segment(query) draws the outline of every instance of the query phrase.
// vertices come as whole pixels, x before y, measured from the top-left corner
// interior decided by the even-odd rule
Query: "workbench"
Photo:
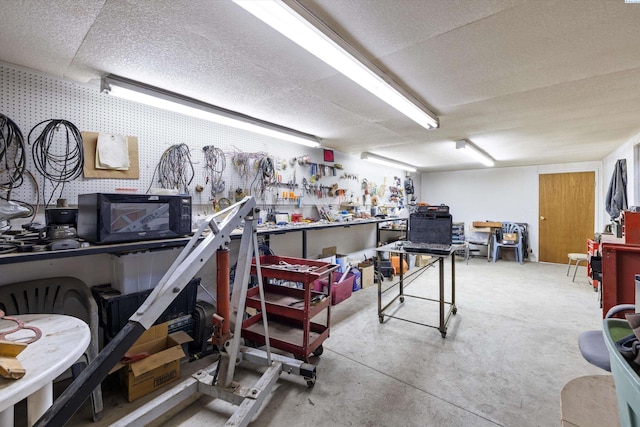
[[[432,257],[428,263],[405,275],[404,268],[399,268],[399,280],[383,290],[383,281],[381,275],[378,275],[378,314],[380,323],[384,323],[384,316],[438,329],[444,339],[446,336],[448,323],[452,315],[456,315],[457,309],[455,302],[455,251],[464,249],[464,245],[452,245],[450,253],[446,255],[429,254],[406,251],[400,244],[392,243],[376,248],[378,265],[381,265],[382,253],[399,254],[401,267],[404,261],[408,261],[408,255],[428,255]],[[393,315],[387,314],[387,310],[397,301],[404,303],[406,297],[414,298],[438,303],[439,315],[439,325],[433,325]],[[439,285],[439,299],[433,299],[405,293],[406,287],[421,275],[429,268],[438,265]],[[446,258],[451,258],[451,300],[446,302],[445,291],[445,274],[444,263]],[[382,298],[384,293],[398,286],[398,293],[383,306]],[[405,284],[405,279],[412,279],[409,283]]]

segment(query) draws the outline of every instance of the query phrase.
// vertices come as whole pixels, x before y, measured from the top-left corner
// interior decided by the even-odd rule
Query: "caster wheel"
[[[441,332],[441,334],[442,338],[446,338],[446,334],[448,333],[445,332]]]
[[[316,378],[305,378],[307,385],[310,388],[314,386],[316,382]]]
[[[399,300],[402,304],[404,301],[404,297],[401,296],[399,299]]]
[[[379,318],[379,323],[383,323],[384,319],[384,316],[380,315]]]
[[[596,287],[595,286],[593,290],[595,291],[593,292],[598,292],[598,288]]]
[[[321,345],[318,347],[312,352],[314,356],[318,357],[322,355],[324,350],[322,345]]]
[[[452,313],[454,315],[458,314],[457,313],[457,308],[453,308]]]

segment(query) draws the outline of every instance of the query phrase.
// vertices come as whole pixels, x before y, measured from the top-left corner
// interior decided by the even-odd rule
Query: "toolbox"
[[[452,217],[447,208],[447,212],[437,211],[417,212],[410,214],[409,225],[408,240],[412,242],[424,242],[440,244],[452,244],[452,232],[453,226]]]

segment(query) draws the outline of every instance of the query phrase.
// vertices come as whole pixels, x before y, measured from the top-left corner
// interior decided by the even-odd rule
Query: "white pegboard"
[[[136,189],[138,193],[144,193],[150,185],[154,170],[163,152],[171,145],[185,143],[190,147],[195,176],[189,188],[195,205],[209,205],[210,189],[208,185],[202,193],[195,193],[196,184],[205,186],[203,146],[212,145],[229,153],[237,150],[251,153],[266,152],[278,159],[286,161],[294,157],[309,155],[312,162],[322,163],[322,149],[314,149],[212,123],[121,99],[100,93],[97,85],[83,85],[38,74],[0,64],[0,112],[13,120],[21,129],[26,141],[30,130],[41,121],[52,119],[65,119],[76,125],[80,130],[131,135],[138,137],[139,153],[140,179],[85,179],[81,177],[65,185],[63,196],[72,205],[77,204],[77,194],[97,192],[113,192],[121,188]],[[323,177],[318,183],[325,185],[337,184],[355,197],[361,196],[360,183],[354,180],[342,180],[338,177],[344,172],[375,182],[392,184],[394,176],[405,176],[401,170],[372,167],[356,157],[336,152],[336,161],[343,164],[345,170],[337,171],[337,176]],[[226,169],[223,176],[227,191],[248,187],[233,168],[230,153],[226,158]],[[279,171],[285,183],[292,178],[295,171],[298,188],[293,190],[300,195],[302,178],[310,176],[310,167],[297,165]],[[30,179],[25,176],[25,184],[13,192],[12,199],[35,202],[36,190]],[[318,198],[305,194],[301,201],[302,207],[317,204],[338,204],[338,198]],[[286,188],[273,188],[259,204],[273,207],[275,194],[290,190]],[[42,185],[43,177],[38,176],[32,160],[31,147],[27,145],[27,168],[37,176],[38,184]],[[279,200],[279,205],[288,208],[299,207],[297,202]],[[48,191],[53,187],[47,183]]]

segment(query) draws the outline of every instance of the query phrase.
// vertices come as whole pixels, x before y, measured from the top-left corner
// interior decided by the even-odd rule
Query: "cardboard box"
[[[323,248],[322,251],[321,258],[335,257],[335,263],[341,267],[337,270],[340,272],[344,272],[347,267],[347,255],[337,253],[337,249],[336,245],[331,247]]]
[[[168,323],[165,322],[150,328],[137,340],[127,353],[133,355],[143,353],[150,353],[150,356],[129,364],[118,363],[111,371],[119,370],[120,377],[128,401],[131,402],[180,378],[180,359],[185,356],[182,344],[193,341],[189,335],[181,330],[168,336]]]
[[[358,267],[361,273],[361,286],[363,289],[373,285],[374,283],[374,268],[373,264],[369,263],[358,263]]]
[[[417,255],[416,257],[415,266],[418,267],[422,267],[428,265],[431,259],[431,256],[427,255]]]
[[[516,241],[518,236],[517,233],[503,233],[503,241],[508,242],[514,242]]]

